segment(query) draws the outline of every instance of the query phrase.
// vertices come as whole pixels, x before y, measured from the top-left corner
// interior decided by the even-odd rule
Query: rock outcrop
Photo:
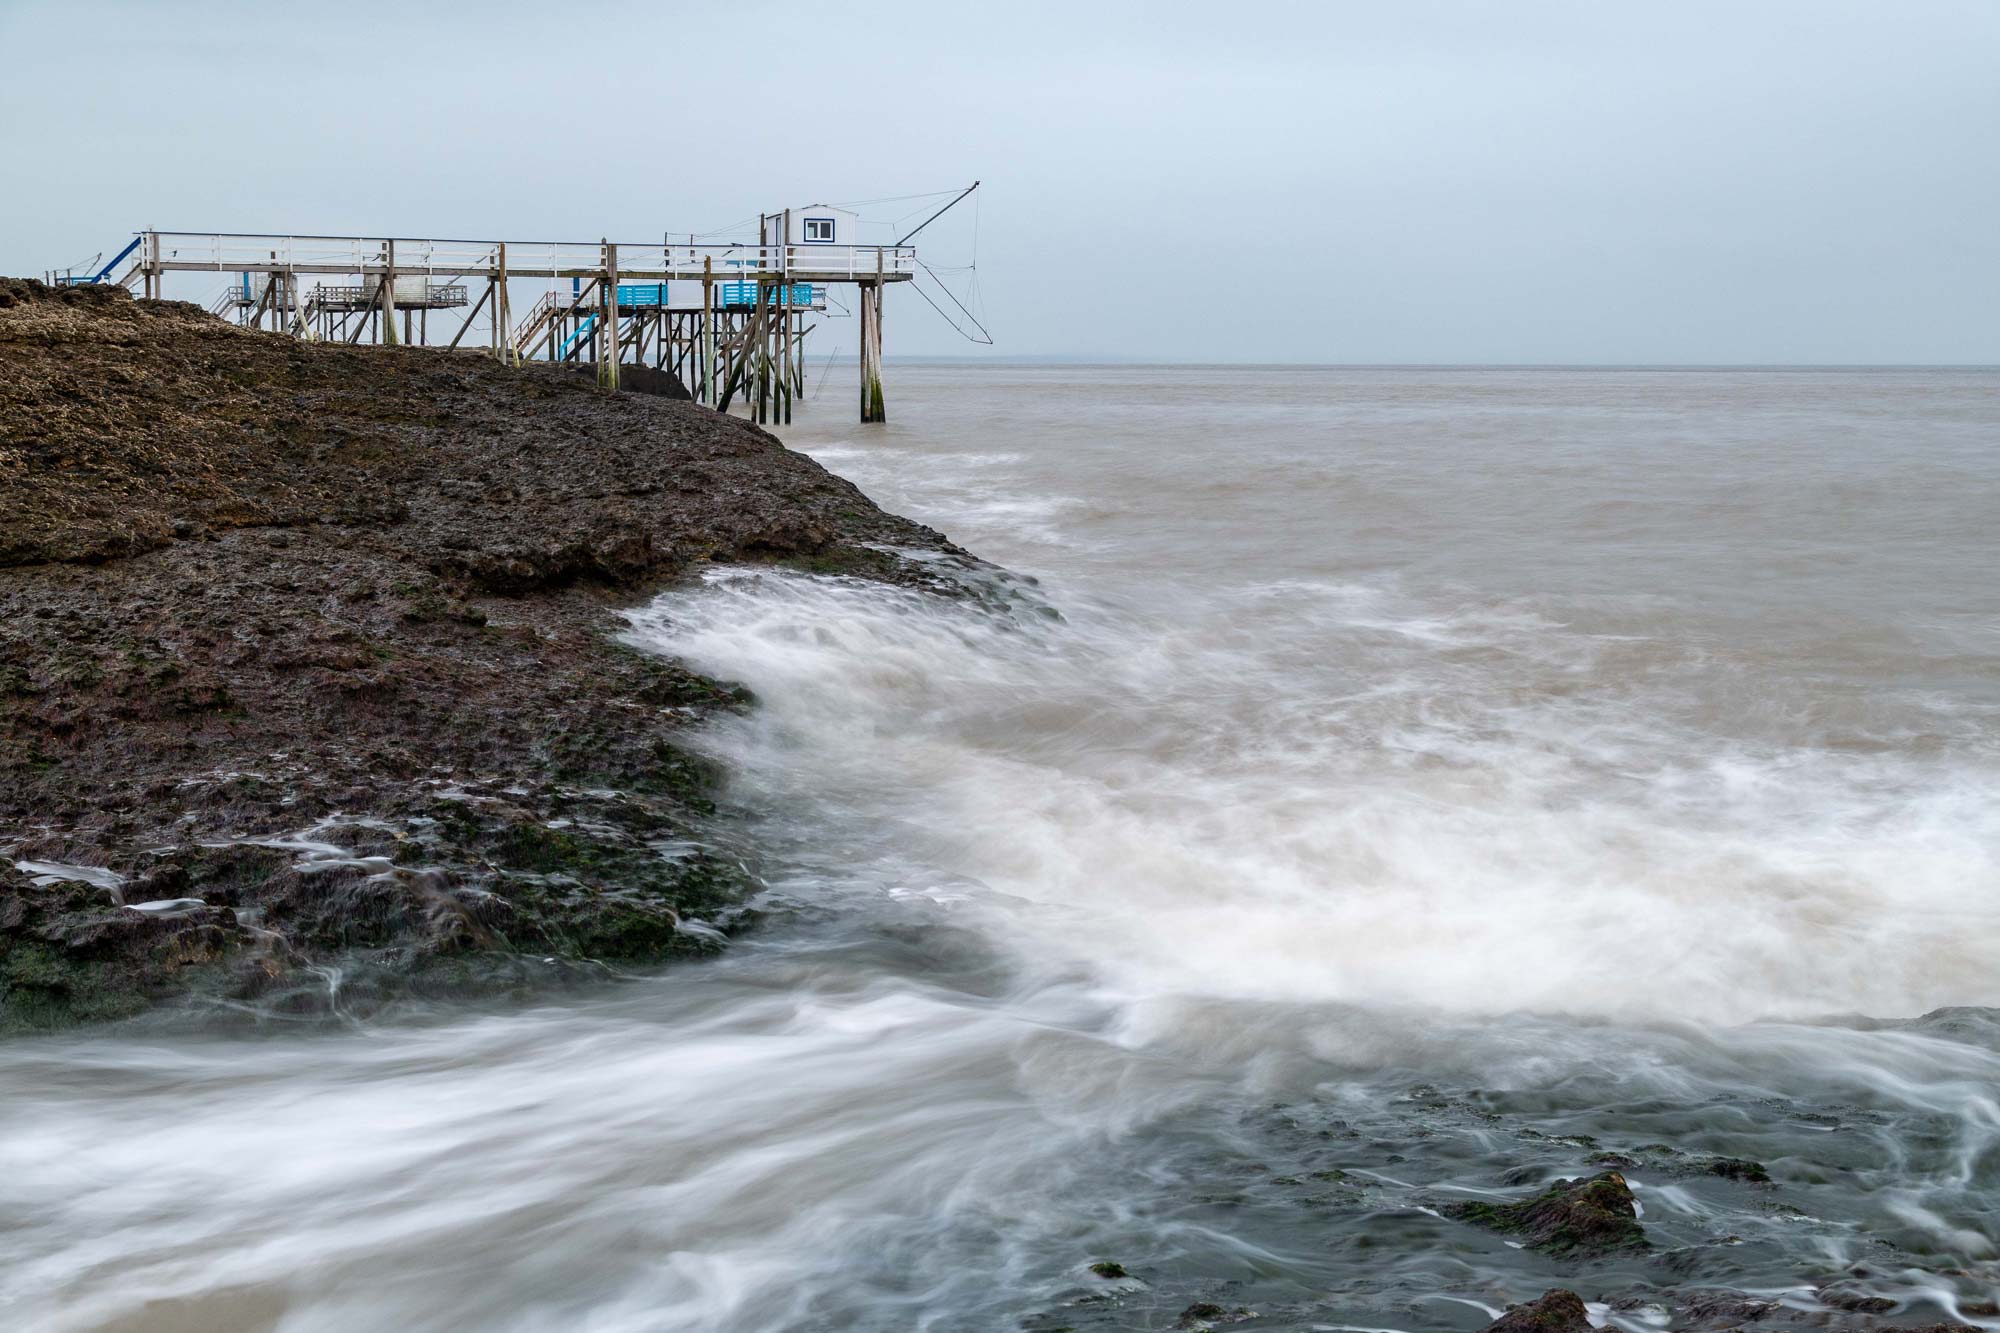
[[[133,1014],[162,1002],[209,996],[208,1012],[275,1014],[367,1009],[394,997],[601,977],[606,966],[708,952],[741,918],[743,855],[713,824],[708,767],[682,744],[687,726],[715,710],[745,707],[743,692],[615,644],[616,610],[713,560],[754,561],[923,583],[964,558],[935,532],[883,513],[851,486],[747,423],[656,394],[602,395],[588,378],[554,366],[507,368],[473,352],[318,345],[233,327],[187,304],[133,301],[122,290],[0,279],[0,1032]]]
[[[1481,1333],[1595,1333],[1588,1319],[1584,1302],[1576,1293],[1560,1288],[1550,1290],[1533,1302],[1511,1307],[1497,1320],[1487,1326]]]
[[[1450,1216],[1524,1239],[1529,1248],[1560,1255],[1598,1255],[1619,1250],[1642,1248],[1648,1245],[1628,1183],[1617,1171],[1610,1171],[1588,1178],[1559,1182],[1533,1197],[1510,1204],[1462,1203],[1447,1209]]]

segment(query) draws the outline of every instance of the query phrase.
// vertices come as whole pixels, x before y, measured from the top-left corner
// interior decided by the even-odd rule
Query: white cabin
[[[766,215],[763,220],[761,239],[765,245],[783,243],[795,246],[821,245],[847,247],[861,244],[858,215],[851,210],[824,204],[814,204]],[[788,211],[790,224],[788,232],[785,224]]]

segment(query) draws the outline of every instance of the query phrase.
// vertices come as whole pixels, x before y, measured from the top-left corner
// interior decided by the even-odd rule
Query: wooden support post
[[[257,329],[262,330],[265,312],[272,302],[273,288],[276,281],[275,275],[266,273],[264,288],[260,293],[257,304],[248,322]],[[270,257],[275,260],[275,252]]]
[[[703,381],[699,400],[713,407],[716,400],[715,327],[712,256],[704,256],[702,287],[702,337],[701,368]]]
[[[382,340],[391,345],[396,344],[395,318],[396,314],[395,297],[396,273],[394,239],[385,242],[386,268],[382,283],[381,306],[382,317],[379,326],[383,332]]]
[[[503,241],[498,247],[497,296],[495,306],[496,332],[496,350],[503,364],[517,364],[519,359],[519,353],[512,343],[511,311],[508,290],[506,245]]]
[[[862,283],[860,290],[860,344],[861,388],[860,420],[865,423],[886,421],[886,415],[881,374],[881,309],[882,287],[881,283]]]
[[[696,358],[695,335],[700,326],[695,317],[686,313],[672,316],[674,333],[671,348],[671,371],[689,390],[691,396],[698,394],[698,383],[693,382],[698,375],[699,365]],[[669,368],[669,363],[663,361],[662,368]]]
[[[607,240],[603,244],[603,289],[600,295],[601,320],[598,335],[598,383],[608,392],[617,392],[619,360],[622,354],[618,328],[617,247]]]
[[[750,391],[747,377],[753,367],[752,352],[758,329],[758,315],[752,311],[740,337],[731,339],[726,350],[727,375],[724,381],[718,410],[726,412],[739,386],[743,387],[747,402]]]
[[[495,289],[490,281],[479,301],[474,304],[458,331],[447,346],[447,350],[455,349],[478,315],[492,297]]]
[[[372,322],[380,308],[380,290],[369,298],[369,303],[366,308],[351,312],[354,319],[354,327],[345,340],[350,344],[358,344],[366,332],[370,330]],[[343,327],[349,317],[349,313],[343,313]]]
[[[886,407],[882,380],[883,368],[883,330],[887,285],[882,278],[884,258],[882,249],[877,247],[877,281],[872,313],[871,339],[874,374],[872,392],[873,422],[886,422]]]
[[[782,212],[781,229],[778,237],[780,261],[779,321],[775,329],[776,381],[774,392],[774,409],[779,409],[781,424],[789,424],[791,420],[790,364],[791,306],[792,280],[790,270],[792,209],[786,208]]]
[[[756,310],[753,320],[753,327],[758,335],[753,342],[751,353],[753,360],[752,368],[755,378],[755,404],[753,419],[762,425],[768,420],[769,368],[768,347],[771,291],[769,285],[760,276],[756,289]]]
[[[781,421],[782,381],[780,351],[784,286],[782,279],[771,291],[770,309],[764,340],[765,365],[768,388],[768,410],[765,423],[775,424]]]
[[[791,365],[791,285],[788,279],[781,285],[779,322],[777,332],[777,401],[781,409],[780,424],[790,424],[792,404]]]

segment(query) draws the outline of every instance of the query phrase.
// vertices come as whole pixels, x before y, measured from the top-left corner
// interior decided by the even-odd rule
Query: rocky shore
[[[991,575],[934,531],[895,517],[767,434],[628,376],[633,393],[602,395],[589,376],[547,366],[503,367],[475,353],[316,345],[234,328],[190,306],[0,278],[0,1037],[94,1022],[313,1024],[462,996],[531,996],[717,950],[752,921],[758,850],[715,811],[715,775],[688,745],[692,726],[755,703],[742,689],[620,644],[621,611],[717,562],[776,564],[963,593]],[[1408,1298],[1406,1327],[1488,1325],[1484,1333],[1583,1333],[1608,1326],[1708,1333],[1968,1333],[2000,1318],[1978,1270],[1911,1236],[1853,1237],[1837,1183],[1864,1171],[1892,1121],[1865,1100],[1712,1100],[1682,1108],[1632,1103],[1631,1129],[1600,1141],[1576,1121],[1607,1114],[1589,1098],[1356,1082],[1352,1097],[1247,1105],[1206,1150],[1164,1137],[1143,1171],[1186,1181],[1186,1197],[1132,1216],[1130,1252],[1075,1254],[1072,1290],[1017,1325],[1027,1333],[1330,1326],[1329,1302],[1376,1293],[1290,1279],[1279,1264],[1188,1265],[1178,1238],[1206,1229],[1329,1260]],[[1945,1008],[1891,1028],[1992,1050],[1995,1011]],[[1432,1279],[1399,1256],[1442,1253],[1460,1299],[1441,1316]],[[1784,1117],[1807,1128],[1756,1146],[1733,1136]],[[1912,1273],[1938,1295],[1913,1309]],[[1946,1141],[1942,1117],[1913,1131]]]
[[[187,304],[134,301],[123,290],[0,279],[0,1034],[145,1014],[362,1014],[402,997],[541,987],[709,950],[742,924],[751,877],[713,821],[709,773],[681,739],[708,712],[745,706],[742,691],[616,644],[616,611],[714,561],[756,561],[917,583],[963,557],[937,533],[880,511],[853,487],[749,424],[662,395],[602,395],[587,378],[548,366],[503,367],[475,353],[318,345],[235,328]]]

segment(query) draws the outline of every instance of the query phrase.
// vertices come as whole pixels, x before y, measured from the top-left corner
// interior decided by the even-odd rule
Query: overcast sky
[[[2000,363],[2000,4],[1993,0],[1459,3],[958,4],[236,3],[0,0],[1,271],[34,274],[116,248],[139,227],[585,240],[705,230],[786,205],[918,194],[980,180],[976,276],[997,353],[1361,363]],[[887,307],[890,354],[973,352],[911,293],[894,292]],[[919,238],[926,260],[957,267],[975,256],[969,205]],[[886,222],[909,203],[863,208]]]

